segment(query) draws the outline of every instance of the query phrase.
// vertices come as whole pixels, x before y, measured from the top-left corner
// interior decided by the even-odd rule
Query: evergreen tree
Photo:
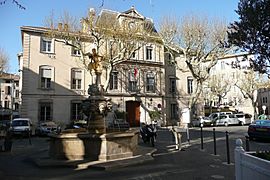
[[[242,50],[247,51],[255,55],[255,59],[251,59],[252,67],[253,69],[262,73],[266,73],[270,74],[269,68],[270,62],[270,0],[240,0],[236,12],[239,16],[239,21],[236,21],[230,24],[228,34],[229,42],[233,45],[237,46]]]

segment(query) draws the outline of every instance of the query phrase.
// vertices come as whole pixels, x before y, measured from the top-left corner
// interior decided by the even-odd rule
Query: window
[[[168,59],[171,60],[174,58],[172,56],[170,52],[168,55]]]
[[[53,52],[52,49],[52,40],[48,38],[41,38],[41,52],[48,53],[52,53]]]
[[[235,79],[236,77],[235,72],[232,72],[232,78]]]
[[[8,109],[9,107],[9,101],[4,101],[4,108]]]
[[[178,109],[177,104],[171,104],[171,118],[174,119],[178,119]]]
[[[73,72],[71,72],[72,76],[71,78],[72,82],[71,89],[75,89],[79,90],[83,87],[81,87],[82,81],[82,71],[78,69],[74,69],[70,70]]]
[[[11,86],[6,86],[5,89],[5,94],[7,95],[11,95]]]
[[[267,97],[263,97],[262,101],[263,103],[267,103]]]
[[[16,90],[15,93],[15,98],[19,98],[19,90]]]
[[[39,105],[39,120],[42,121],[51,121],[52,119],[52,102],[40,102]]]
[[[118,89],[118,72],[112,72],[110,75],[110,90],[117,89]]]
[[[193,79],[190,77],[188,77],[187,82],[187,90],[188,94],[192,94],[193,92]]]
[[[17,87],[19,87],[19,81],[15,81],[16,88]]]
[[[146,76],[146,91],[149,92],[155,92],[155,78],[153,73],[147,73]]]
[[[136,52],[134,52],[131,54],[131,58],[136,58]]]
[[[176,93],[176,79],[174,78],[170,78],[170,87],[169,92],[172,93]]]
[[[74,56],[80,56],[81,54],[80,55],[80,50],[78,50],[78,49],[73,47],[72,49],[71,47],[71,52],[72,50],[71,54]]]
[[[19,110],[19,104],[17,103],[15,103],[15,110]]]
[[[137,83],[136,76],[135,72],[131,71],[129,71],[129,75],[128,78],[129,76],[128,90],[132,92],[135,92],[137,89]]]
[[[50,67],[46,66],[42,66],[41,68],[40,66],[40,74],[41,80],[40,87],[44,89],[50,89],[51,87],[52,73],[52,69]]]
[[[146,47],[146,60],[152,60],[152,51],[153,51],[152,47]]]
[[[71,105],[71,118],[73,121],[78,120],[83,120],[83,115],[81,107],[81,102],[72,102]]]
[[[221,69],[225,69],[225,62],[223,60],[221,63]]]

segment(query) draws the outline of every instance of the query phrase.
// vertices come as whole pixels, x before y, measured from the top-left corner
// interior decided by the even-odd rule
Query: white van
[[[11,125],[10,129],[12,133],[12,134],[17,135],[15,134],[22,135],[29,135],[29,132],[31,136],[32,132],[32,124],[30,119],[28,118],[16,118],[11,121]]]
[[[252,115],[248,114],[240,113],[239,114],[235,114],[235,115],[239,120],[241,125],[250,124],[251,122]]]

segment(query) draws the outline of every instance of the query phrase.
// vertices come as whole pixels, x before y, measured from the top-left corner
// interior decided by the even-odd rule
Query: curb
[[[102,170],[109,170],[121,167],[125,167],[138,164],[141,164],[148,161],[155,160],[152,156],[153,153],[157,151],[158,150],[154,148],[138,146],[138,150],[137,151],[133,157],[126,158],[107,161],[100,161],[80,160],[76,161],[64,160],[51,159],[48,157],[42,157],[34,158],[32,159],[35,164],[39,167],[68,167],[75,168],[78,170],[92,168]]]

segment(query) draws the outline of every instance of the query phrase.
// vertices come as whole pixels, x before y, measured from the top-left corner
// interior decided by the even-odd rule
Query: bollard
[[[246,138],[246,151],[250,151],[249,140],[249,136],[245,136]]]
[[[214,155],[217,155],[216,150],[216,141],[215,128],[213,128],[213,133],[214,147]]]
[[[31,130],[28,131],[29,144],[32,145],[31,140]]]
[[[229,134],[228,136],[228,131],[225,132],[226,136],[226,140],[227,154],[227,164],[230,164],[230,158],[229,145],[229,136],[228,138]]]
[[[201,134],[200,132],[201,138],[201,149],[203,150],[204,149],[203,144],[203,127],[201,127],[201,132],[200,130]]]
[[[173,126],[171,130],[172,134],[172,142],[176,142],[175,141],[174,128]]]
[[[189,131],[189,127],[187,125],[187,130],[186,131],[187,135],[187,139],[189,146],[190,144],[190,140]]]

